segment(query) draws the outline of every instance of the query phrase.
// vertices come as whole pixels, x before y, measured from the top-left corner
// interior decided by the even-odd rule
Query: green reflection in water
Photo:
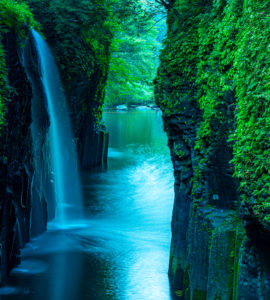
[[[115,148],[122,149],[131,144],[135,144],[150,145],[155,148],[160,147],[158,151],[168,151],[166,144],[167,139],[166,135],[162,129],[163,127],[162,123],[161,112],[159,111],[145,110],[147,111],[138,111],[134,110],[129,112],[107,112],[103,114],[103,119],[109,130],[110,136],[110,147]]]

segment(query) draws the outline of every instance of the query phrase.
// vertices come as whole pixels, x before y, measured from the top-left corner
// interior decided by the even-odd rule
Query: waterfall
[[[59,73],[52,54],[48,46],[42,37],[33,29],[32,34],[35,43],[39,64],[39,70],[46,100],[47,100],[47,108],[50,120],[49,136],[52,168],[54,173],[54,180],[55,196],[57,204],[56,211],[56,223],[65,224],[71,220],[82,216],[82,197],[80,179],[77,164],[77,159],[76,146],[74,142],[66,101]]]

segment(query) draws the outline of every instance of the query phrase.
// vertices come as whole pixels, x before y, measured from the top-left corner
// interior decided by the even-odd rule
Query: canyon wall
[[[155,82],[155,95],[157,103],[163,111],[164,127],[168,135],[168,141],[174,168],[175,182],[175,199],[172,223],[172,237],[169,272],[173,297],[177,299],[270,299],[269,249],[269,181],[270,133],[269,118],[270,103],[269,98],[269,67],[268,48],[270,18],[269,13],[270,7],[268,1],[176,0],[169,1],[167,22],[168,32],[160,58],[161,62]]]
[[[106,1],[78,1],[68,0],[63,2],[47,0],[43,1],[35,0],[31,0],[29,5],[32,9],[36,19],[41,25],[41,29],[53,53],[60,72],[67,98],[75,141],[77,145],[79,162],[81,169],[86,169],[106,163],[108,147],[108,135],[105,127],[102,123],[102,107],[105,95],[105,85],[108,73],[110,54],[110,46],[112,39],[112,34],[109,22],[106,21],[111,17],[111,12]]]
[[[1,218],[0,229],[0,283],[6,280],[10,270],[20,262],[20,250],[31,237],[38,235],[46,230],[47,221],[53,218],[55,213],[55,205],[53,181],[48,136],[49,120],[41,82],[36,51],[31,36],[31,27],[36,29],[48,35],[48,41],[55,55],[58,66],[60,70],[68,100],[75,140],[78,148],[81,169],[88,169],[106,162],[108,143],[108,136],[101,120],[101,109],[104,98],[104,91],[109,61],[109,47],[112,36],[108,29],[103,29],[103,24],[106,20],[107,8],[87,0],[87,7],[91,10],[82,10],[74,4],[73,10],[66,1],[63,12],[63,5],[57,1],[28,1],[33,13],[26,4],[16,2],[12,0],[0,2],[0,166],[0,214]],[[107,36],[102,41],[101,33],[107,31]],[[95,22],[98,27],[91,27],[90,21]]]
[[[1,275],[4,281],[7,276],[10,269],[20,261],[20,250],[31,236],[35,236],[46,230],[47,216],[47,209],[46,194],[52,194],[53,187],[51,185],[49,180],[50,172],[46,164],[48,153],[45,142],[48,125],[46,110],[43,107],[43,124],[39,126],[43,130],[39,132],[40,140],[36,147],[40,160],[37,170],[35,166],[33,150],[33,141],[31,132],[33,88],[28,78],[24,64],[24,55],[23,51],[20,47],[18,37],[15,32],[12,30],[3,36],[2,41],[6,56],[7,77],[9,92],[6,107],[5,123],[1,129],[1,158],[0,162],[1,166],[1,255]],[[26,43],[28,38],[19,41]],[[28,58],[33,61],[33,56]]]

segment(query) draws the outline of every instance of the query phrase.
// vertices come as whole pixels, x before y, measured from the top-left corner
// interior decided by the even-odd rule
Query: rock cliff
[[[108,145],[108,135],[102,121],[102,107],[105,95],[105,85],[107,78],[109,65],[110,51],[109,51],[112,38],[111,28],[107,20],[112,12],[108,9],[106,1],[74,1],[70,0],[63,2],[31,0],[29,5],[33,10],[36,20],[40,22],[42,30],[50,47],[54,54],[55,59],[60,71],[68,102],[74,135],[77,144],[80,167],[83,169],[88,169],[106,162]]]
[[[263,112],[269,111],[270,104],[267,94],[267,72],[261,73],[270,63],[268,57],[259,41],[267,40],[269,36],[267,26],[270,20],[268,16],[269,8],[267,1],[234,1],[198,0],[194,1],[176,0],[168,3],[168,31],[161,57],[161,62],[155,82],[155,91],[156,101],[164,113],[164,126],[168,135],[175,176],[175,199],[172,223],[172,236],[169,273],[174,297],[180,299],[270,299],[270,281],[266,247],[269,243],[268,209],[269,195],[269,116]],[[262,22],[256,23],[255,19],[265,15]]]
[[[105,83],[107,75],[111,34],[109,30],[102,27],[106,19],[106,7],[87,1],[89,11],[75,5],[73,11],[66,1],[66,10],[62,11],[62,4],[57,2],[51,6],[45,1],[28,1],[33,10],[33,14],[27,5],[11,0],[0,2],[0,138],[1,142],[0,151],[0,192],[1,196],[0,207],[0,233],[1,277],[0,281],[5,282],[11,268],[20,262],[20,250],[30,238],[39,234],[46,230],[47,221],[53,218],[55,213],[55,204],[48,136],[49,120],[38,68],[37,55],[31,36],[31,27],[40,31],[40,26],[35,19],[43,25],[43,33],[48,34],[48,40],[54,52],[63,80],[68,99],[73,128],[77,143],[81,168],[87,169],[105,162],[107,157],[108,137],[105,129],[101,122],[101,107],[103,103]],[[90,28],[90,16],[85,14],[92,14],[93,22],[99,21],[97,28]],[[101,39],[101,29],[108,34],[105,39]],[[58,30],[62,32],[61,37]]]
[[[46,161],[47,152],[45,146],[46,131],[49,123],[43,120],[41,135],[42,139],[36,147],[36,150],[39,154],[41,161],[37,168],[35,168],[33,149],[33,141],[31,132],[33,88],[28,78],[24,64],[24,55],[22,50],[19,45],[18,36],[12,31],[3,36],[2,42],[6,53],[7,78],[10,90],[7,105],[7,112],[5,118],[5,124],[1,130],[1,243],[1,274],[4,281],[10,269],[20,261],[20,250],[24,245],[29,240],[30,236],[34,236],[42,232],[46,229],[47,217],[47,203],[45,199],[46,192],[50,193],[49,172]],[[25,40],[20,42],[27,42],[27,37]]]

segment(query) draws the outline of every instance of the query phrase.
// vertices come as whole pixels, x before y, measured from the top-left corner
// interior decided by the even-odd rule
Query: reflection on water
[[[160,113],[153,111],[105,113],[104,120],[110,133],[110,144],[108,165],[106,169],[99,169],[82,174],[86,218],[70,224],[64,228],[50,223],[48,232],[29,243],[23,251],[23,262],[12,273],[8,289],[0,291],[0,299],[70,300],[75,299],[108,300],[170,300],[170,294],[167,274],[169,254],[170,234],[170,225],[173,196],[173,174],[168,150],[166,146],[166,137],[162,129],[162,123]],[[13,292],[12,296],[8,295],[10,288]]]

